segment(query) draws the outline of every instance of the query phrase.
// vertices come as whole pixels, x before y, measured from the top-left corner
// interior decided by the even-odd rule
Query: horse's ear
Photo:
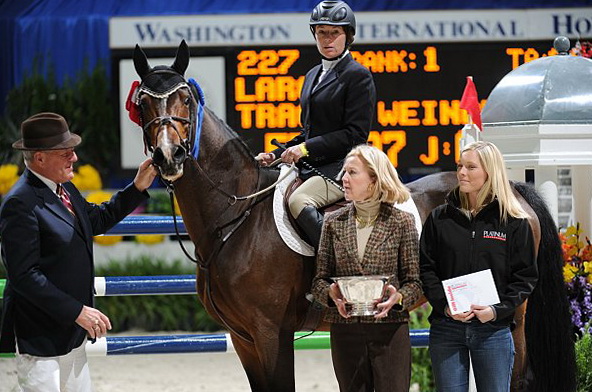
[[[134,66],[137,73],[142,80],[150,72],[151,68],[148,62],[147,56],[137,43],[136,45],[133,57]]]
[[[190,51],[188,46],[183,39],[178,48],[176,55],[175,60],[171,67],[180,74],[184,75],[189,63],[190,55]]]

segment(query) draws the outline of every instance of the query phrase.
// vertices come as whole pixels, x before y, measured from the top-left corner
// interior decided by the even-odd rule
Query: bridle
[[[180,145],[183,149],[185,154],[185,160],[189,157],[192,145],[191,141],[195,138],[197,126],[196,117],[196,105],[200,105],[201,96],[196,97],[190,86],[185,82],[177,84],[170,89],[162,93],[155,92],[143,83],[139,85],[135,99],[136,103],[140,108],[140,119],[143,135],[145,150],[149,150],[154,158],[154,147],[151,142],[150,134],[150,130],[153,125],[158,125],[157,136],[163,130],[165,125],[170,125],[178,135],[180,141]],[[191,104],[189,108],[189,117],[174,116],[167,114],[155,117],[146,123],[144,123],[144,117],[141,104],[139,105],[142,95],[145,94],[158,99],[166,99],[182,88],[186,88],[192,97]],[[190,124],[190,129],[187,138],[183,138],[175,122],[179,122],[185,125]],[[151,74],[159,73],[180,75],[172,70],[154,70]]]
[[[177,127],[173,122],[174,121],[180,122],[184,124],[191,124],[192,120],[186,117],[172,116],[159,116],[154,118],[146,124],[144,125],[143,130],[145,137],[149,137],[148,132],[151,126],[155,124],[159,125],[159,130],[156,135],[161,132],[163,125],[170,125],[174,129],[178,136],[181,141],[181,146],[187,150],[189,146],[189,139],[187,138],[183,139]],[[152,152],[153,148],[154,147],[150,144],[147,145]]]

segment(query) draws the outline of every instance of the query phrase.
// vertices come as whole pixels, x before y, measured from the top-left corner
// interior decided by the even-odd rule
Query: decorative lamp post
[[[572,218],[580,223],[584,231],[590,235],[592,226],[592,60],[584,57],[569,55],[570,43],[566,37],[557,37],[553,44],[559,55],[545,57],[523,64],[506,75],[492,91],[482,112],[483,127],[482,138],[496,144],[504,156],[512,180],[525,181],[527,170],[534,170],[534,183],[545,199],[556,222],[558,221],[558,204],[557,167],[567,167],[571,168],[573,202],[572,207]]]

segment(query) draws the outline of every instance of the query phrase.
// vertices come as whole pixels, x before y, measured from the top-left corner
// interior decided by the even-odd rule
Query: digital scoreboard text
[[[459,153],[458,149],[461,130],[468,120],[467,112],[459,107],[467,76],[473,76],[479,96],[481,107],[485,106],[487,96],[499,81],[509,72],[523,64],[541,57],[556,54],[550,42],[440,44],[407,44],[353,45],[351,52],[354,58],[372,72],[377,90],[377,104],[369,142],[385,151],[402,176],[407,180],[440,170],[454,170]],[[321,61],[315,46],[279,47],[260,47],[235,50],[227,67],[227,122],[250,145],[254,152],[274,150],[271,140],[287,141],[300,132],[300,116],[299,97],[306,72]]]

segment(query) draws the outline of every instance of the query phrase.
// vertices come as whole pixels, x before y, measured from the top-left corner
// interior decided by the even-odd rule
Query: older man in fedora
[[[89,204],[70,181],[74,177],[73,166],[78,159],[74,148],[81,142],[81,138],[70,131],[65,119],[56,113],[39,113],[25,120],[21,126],[22,138],[13,144],[14,149],[22,150],[26,168],[19,180],[5,197],[0,208],[0,229],[2,258],[8,275],[5,291],[0,338],[0,352],[17,352],[18,383],[21,391],[91,391],[91,385],[85,351],[87,337],[94,339],[102,337],[111,326],[109,318],[94,307],[93,288],[93,236],[104,233],[131,212],[148,197],[147,190],[157,174],[149,159],[142,163],[133,182],[102,205]]]

